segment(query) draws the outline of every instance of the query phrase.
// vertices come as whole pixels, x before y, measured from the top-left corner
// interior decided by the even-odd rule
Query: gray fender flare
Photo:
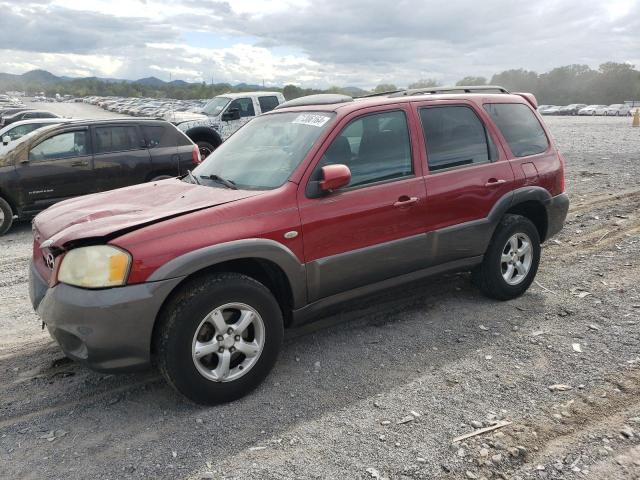
[[[551,194],[544,188],[536,186],[531,186],[527,187],[521,187],[506,194],[498,200],[488,215],[488,220],[495,226],[508,209],[521,203],[529,201],[535,201],[539,202],[546,207],[550,202],[552,198]]]
[[[171,278],[184,277],[206,268],[231,260],[256,259],[271,261],[280,267],[286,276],[292,291],[293,301],[293,308],[299,308],[307,303],[307,289],[305,267],[291,250],[282,244],[272,240],[257,238],[251,238],[217,244],[189,252],[171,260],[159,268],[148,278],[149,282],[165,280]]]

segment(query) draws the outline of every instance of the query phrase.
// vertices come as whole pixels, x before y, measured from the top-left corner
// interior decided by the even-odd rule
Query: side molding
[[[294,308],[300,308],[306,304],[307,298],[307,291],[305,267],[298,259],[292,251],[285,246],[273,240],[257,238],[252,238],[222,243],[192,251],[171,260],[157,270],[148,278],[149,282],[187,276],[198,271],[227,261],[245,259],[259,259],[271,261],[276,264],[284,271],[292,290]]]

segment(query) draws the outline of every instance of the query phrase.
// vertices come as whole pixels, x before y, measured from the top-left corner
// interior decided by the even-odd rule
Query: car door
[[[231,131],[235,131],[250,120],[255,116],[256,107],[252,98],[250,97],[240,97],[242,98],[237,98],[231,101],[225,110],[225,112],[230,112],[235,109],[239,112],[240,118],[232,120],[225,121],[225,128]],[[222,117],[224,120],[224,113]]]
[[[494,228],[488,220],[489,214],[496,203],[513,190],[514,174],[504,152],[495,139],[496,135],[486,118],[486,114],[471,102],[440,102],[436,104],[424,102],[413,102],[420,126],[421,153],[426,171],[425,178],[427,205],[425,224],[429,237],[430,263],[435,265],[483,254]]]
[[[39,211],[59,201],[76,196],[94,192],[95,188],[91,143],[88,127],[76,127],[53,133],[30,147],[27,160],[16,165],[16,170],[22,190],[22,203],[25,211]]]
[[[94,168],[96,176],[98,190],[103,191],[141,183],[150,180],[153,174],[150,154],[136,124],[113,124],[99,124],[92,127],[94,142]]]
[[[425,206],[425,191],[421,167],[413,154],[416,132],[409,129],[408,112],[403,104],[362,110],[347,117],[338,124],[317,155],[314,166],[303,180],[298,196],[298,202],[302,226],[309,301],[313,301],[339,293],[419,269],[423,266],[426,245],[421,211]],[[308,186],[320,179],[322,165],[343,164],[351,169],[351,182],[346,187],[322,196],[314,195]]]

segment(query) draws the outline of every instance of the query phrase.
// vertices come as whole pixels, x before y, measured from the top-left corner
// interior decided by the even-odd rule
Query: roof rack
[[[388,97],[395,97],[416,95],[431,94],[482,93],[494,93],[509,94],[510,92],[502,86],[485,85],[483,86],[452,86],[434,87],[409,89],[398,92],[392,93]]]
[[[339,94],[315,94],[301,97],[287,101],[274,108],[276,109],[301,106],[322,105],[327,105],[350,102],[354,101],[351,96]]]

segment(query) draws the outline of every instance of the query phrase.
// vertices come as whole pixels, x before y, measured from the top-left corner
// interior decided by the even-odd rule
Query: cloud
[[[3,12],[0,16],[0,46],[11,50],[44,53],[60,53],[93,54],[100,52],[116,53],[118,49],[128,45],[143,48],[148,41],[155,41],[177,38],[178,34],[169,23],[151,23],[145,18],[120,17],[94,12],[76,10],[31,2],[17,6],[0,3],[0,7]]]
[[[563,64],[585,63],[595,67],[605,61],[637,61],[640,36],[640,0],[539,0],[535,2],[520,0],[450,0],[446,2],[431,0],[325,0],[316,3],[309,0],[184,0],[132,2],[128,0],[55,0],[47,2],[0,3],[4,13],[0,19],[0,48],[5,49],[1,58],[11,58],[11,63],[0,60],[0,70],[16,71],[20,65],[37,65],[61,75],[76,70],[134,78],[156,75],[195,81],[205,80],[275,84],[296,83],[308,86],[351,85],[370,87],[385,81],[405,85],[421,77],[434,77],[447,84],[468,75],[490,76],[497,71],[521,67],[542,72]]]

